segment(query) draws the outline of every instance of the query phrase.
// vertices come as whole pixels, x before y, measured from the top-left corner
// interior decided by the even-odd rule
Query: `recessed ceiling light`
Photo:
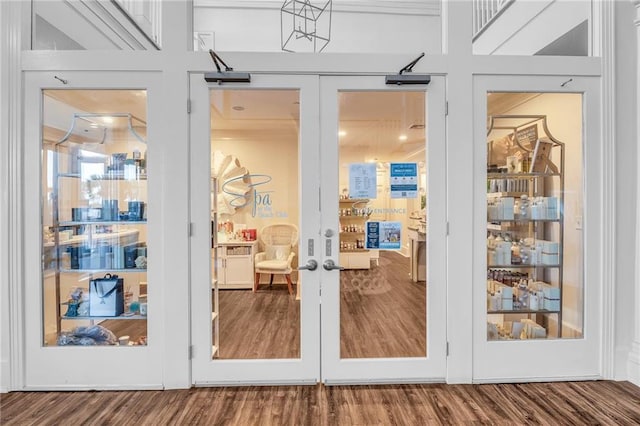
[[[242,106],[238,105],[234,106],[231,108],[236,111],[243,111],[246,109]]]
[[[111,123],[113,123],[113,117],[108,116],[104,116],[106,117],[103,117],[103,121],[108,124]]]
[[[407,139],[407,135],[402,134],[402,135],[399,136],[399,140],[402,141],[406,141]]]
[[[340,130],[338,133],[339,136],[341,137],[346,136],[347,132],[343,130]]]

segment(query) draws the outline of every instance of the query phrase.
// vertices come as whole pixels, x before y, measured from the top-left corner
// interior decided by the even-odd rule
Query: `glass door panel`
[[[294,76],[253,76],[251,84],[208,85],[201,74],[191,76],[193,114],[191,147],[192,217],[195,229],[192,241],[192,284],[193,382],[197,384],[234,382],[261,383],[317,382],[319,378],[319,285],[317,272],[297,269],[317,254],[318,235],[317,124],[311,117],[317,117],[317,78]]]
[[[25,172],[25,251],[30,254],[25,271],[25,298],[29,315],[25,315],[25,387],[39,389],[64,386],[70,389],[114,387],[114,382],[125,388],[142,383],[151,388],[162,385],[162,352],[164,338],[161,315],[157,315],[163,305],[162,266],[163,248],[158,243],[160,192],[157,177],[164,173],[164,166],[146,159],[162,157],[165,147],[158,137],[158,110],[151,100],[158,93],[159,77],[151,73],[66,73],[64,90],[52,73],[29,73],[25,80],[25,158],[32,160]]]
[[[509,78],[483,77],[476,80],[476,88],[486,100],[486,107],[476,113],[476,130],[480,133],[480,123],[484,123],[482,149],[477,150],[476,161],[483,157],[483,187],[476,186],[474,190],[483,192],[482,225],[477,215],[474,224],[482,229],[483,256],[477,263],[484,265],[483,278],[486,282],[481,296],[478,286],[474,286],[475,306],[483,311],[483,318],[475,317],[474,376],[478,379],[597,377],[599,372],[599,310],[597,297],[599,260],[597,201],[601,187],[598,177],[597,153],[598,149],[598,92],[596,79],[576,79],[559,94],[554,80],[540,77],[528,80]]]
[[[345,268],[340,274],[340,325],[341,358],[369,358],[426,357],[426,269],[426,238],[426,146],[425,113],[426,91],[340,91],[338,95],[339,111],[339,149],[340,265]],[[373,233],[374,226],[377,230],[377,238]]]
[[[295,296],[299,281],[296,263],[299,259],[299,207],[300,182],[297,170],[299,154],[300,94],[298,89],[258,90],[214,88],[210,90],[211,120],[211,169],[215,204],[212,208],[215,233],[212,251],[212,272],[218,292],[218,310],[212,310],[218,321],[213,323],[219,328],[219,351],[214,356],[224,359],[267,359],[300,358],[300,302]],[[214,290],[212,308],[216,307]]]
[[[343,270],[323,270],[323,380],[328,383],[373,381],[443,380],[445,361],[443,249],[445,231],[444,200],[444,141],[443,123],[432,117],[444,117],[443,80],[435,78],[428,87],[386,87],[380,77],[323,77],[321,107],[323,123],[322,159],[323,167],[323,255]]]
[[[138,346],[147,344],[147,204],[146,90],[43,90],[42,194],[43,210],[43,268],[44,346],[69,346],[115,345]],[[129,111],[123,112],[122,105],[127,105]]]

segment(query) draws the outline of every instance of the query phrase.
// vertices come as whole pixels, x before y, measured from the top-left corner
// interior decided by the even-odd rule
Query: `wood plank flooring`
[[[425,283],[413,283],[409,277],[409,259],[394,252],[380,252],[379,265],[369,270],[348,270],[340,272],[341,358],[406,357],[426,357],[426,298]],[[278,285],[268,286],[262,285],[256,293],[246,290],[223,290],[219,292],[220,320],[220,359],[249,359],[300,358],[300,304],[293,296],[288,294],[286,286]]]
[[[629,382],[598,381],[594,382],[541,383],[484,385],[446,385],[442,384],[326,387],[321,385],[311,386],[213,388],[195,388],[186,390],[75,392],[17,392],[0,395],[0,424],[5,425],[213,425],[481,425],[640,425],[640,389]]]
[[[424,282],[413,283],[409,276],[409,259],[395,252],[380,251],[379,265],[367,270],[348,270],[340,272],[341,290],[340,304],[341,326],[341,358],[412,357],[426,357],[426,294]]]

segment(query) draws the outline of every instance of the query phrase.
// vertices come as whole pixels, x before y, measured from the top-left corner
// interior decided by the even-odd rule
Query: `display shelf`
[[[487,310],[487,314],[558,314],[562,311],[558,310],[547,310],[541,309],[537,310],[523,309],[515,309],[511,310]]]
[[[535,137],[527,148],[517,140],[508,155],[522,160],[522,164],[504,164],[532,172],[521,172],[501,173],[493,166],[487,166],[487,235],[487,270],[495,269],[510,270],[535,270],[536,276],[545,277],[549,280],[549,284],[558,291],[560,309],[556,310],[537,309],[487,310],[487,315],[501,315],[518,314],[557,315],[557,323],[562,323],[564,215],[564,166],[565,146],[549,133],[545,115],[517,116],[499,115],[489,117],[488,136],[495,129],[512,131],[514,135],[524,126],[538,123],[546,134],[544,138]],[[524,240],[541,242],[555,248],[553,253],[546,253],[554,264],[533,263],[507,264],[501,263],[518,255],[519,248],[510,242]],[[518,198],[522,204],[522,196],[527,196],[529,201],[534,198],[555,198],[557,202],[552,207],[544,207],[554,212],[548,215],[546,209],[539,213],[523,216],[519,215]],[[502,239],[496,242],[503,232],[510,237],[506,242]],[[562,337],[562,327],[558,327],[557,337]],[[489,141],[488,148],[493,151],[493,142]],[[506,119],[508,124],[502,124],[497,121]],[[512,219],[496,219],[492,217],[509,217]],[[544,327],[544,319],[536,320]],[[517,118],[519,125],[512,125]],[[537,256],[534,260],[541,261]],[[520,180],[515,183],[510,180]],[[489,153],[488,160],[492,158]]]
[[[61,268],[58,270],[62,273],[146,273],[148,269],[144,268],[123,268],[119,269],[111,268],[86,269],[73,269]]]
[[[559,222],[562,220],[558,219],[502,219],[498,220],[494,219],[491,219],[487,221],[493,224],[508,223],[521,223],[523,224],[539,222],[547,222],[551,223],[555,222]]]
[[[93,181],[104,180],[119,180],[126,181],[147,180],[147,173],[136,173],[134,177],[127,176],[124,171],[114,171],[107,174],[99,175],[90,175],[89,179]],[[79,173],[58,173],[59,178],[80,178],[83,176]]]
[[[62,315],[61,318],[63,320],[140,320],[147,319],[147,316],[137,315],[132,315],[110,316],[68,316]],[[63,305],[66,303],[62,303]]]
[[[65,221],[59,222],[58,226],[68,226],[91,225],[146,225],[148,220],[135,220],[137,221],[129,220],[108,221],[98,220],[90,220],[86,221]]]
[[[529,268],[559,268],[562,266],[558,264],[517,264],[501,265],[497,265],[487,264],[487,268],[494,269],[494,268],[509,269],[513,269],[520,268],[518,269]]]
[[[527,195],[530,193],[526,192],[488,192],[487,194],[487,198],[493,198],[510,197],[519,198],[523,195]]]
[[[109,320],[148,320],[146,315],[123,314],[118,316],[100,315],[66,316],[64,310],[67,300],[78,299],[81,289],[83,298],[88,296],[90,306],[96,297],[113,299],[113,310],[94,310],[96,314],[115,313],[121,303],[146,302],[147,284],[147,267],[124,268],[125,265],[134,266],[131,262],[146,254],[147,221],[144,215],[147,207],[146,141],[136,133],[131,124],[132,115],[127,113],[74,113],[69,131],[62,139],[54,143],[46,162],[46,173],[54,177],[50,195],[51,204],[48,230],[42,243],[45,270],[53,271],[43,283],[45,321],[43,327],[48,328],[55,315],[56,335],[60,335],[63,321],[95,321],[110,329]],[[114,132],[104,132],[105,137],[98,145],[81,139],[71,138],[77,120],[91,120],[97,117],[119,117],[127,119],[126,126],[116,120],[113,125]],[[48,288],[51,282],[55,283],[53,292]],[[100,280],[109,287],[98,286]],[[115,280],[105,281],[109,274]],[[117,206],[128,210],[123,214]],[[93,219],[97,217],[111,220]],[[135,220],[123,220],[130,217]],[[91,314],[90,310],[82,312]]]
[[[487,178],[490,179],[514,178],[535,178],[556,177],[560,177],[562,173],[487,173]]]
[[[366,198],[339,198],[339,209],[340,231],[339,235],[340,243],[340,265],[345,269],[370,269],[371,260],[374,256],[374,252],[364,248],[365,244],[365,229],[366,223],[371,215],[371,209],[367,206],[370,200]]]

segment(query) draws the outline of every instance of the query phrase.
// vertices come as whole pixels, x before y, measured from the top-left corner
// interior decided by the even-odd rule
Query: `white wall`
[[[585,0],[548,0],[520,1],[516,0],[492,23],[475,40],[473,46],[473,54],[486,55],[532,55],[552,42],[582,22],[591,18],[591,1]]]
[[[425,51],[431,54],[440,53],[442,44],[440,16],[433,16],[421,14],[392,14],[339,12],[334,10],[332,17],[330,42],[322,52],[371,53],[403,53],[418,54]],[[214,32],[214,50],[219,51],[236,51],[277,52],[281,51],[281,16],[280,9],[250,8],[219,8],[202,7],[194,9],[194,32]]]
[[[7,210],[3,208],[0,212],[0,246],[0,293],[0,392],[6,392],[10,387],[9,366],[10,351],[9,342],[9,321],[10,317],[9,310],[9,292],[8,279],[7,244],[8,238],[5,232],[4,224],[7,219],[6,216]],[[7,82],[7,62],[3,53],[0,63],[0,124],[0,140],[6,146],[5,141],[9,141],[7,129],[8,118],[7,114],[9,105],[6,88]],[[0,188],[1,204],[5,205],[8,198],[8,171],[4,160],[0,164]],[[0,52],[6,52],[7,28],[4,24],[5,16],[4,5],[0,2]],[[4,146],[0,152],[5,153]]]
[[[616,119],[615,123],[616,135],[616,231],[616,263],[615,352],[615,378],[622,380],[627,379],[627,360],[634,335],[634,313],[640,306],[634,306],[634,292],[638,289],[634,273],[635,257],[635,240],[639,225],[635,221],[635,199],[638,168],[637,160],[638,133],[636,122],[638,103],[637,96],[636,69],[638,49],[634,25],[635,9],[631,1],[616,1],[616,8],[616,98]]]

